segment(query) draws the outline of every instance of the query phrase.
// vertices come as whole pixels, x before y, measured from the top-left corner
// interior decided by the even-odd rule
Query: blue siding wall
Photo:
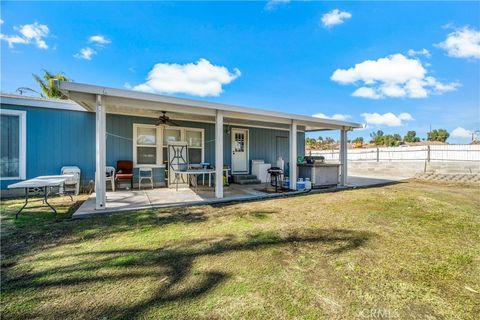
[[[151,124],[155,124],[155,119],[147,118],[107,114],[107,165],[114,166],[117,160],[132,160],[133,136],[133,124],[138,123]],[[288,162],[289,148],[288,142],[290,131],[259,128],[243,127],[249,130],[249,150],[250,159],[263,159],[268,163],[275,163],[278,156],[282,156],[286,163]],[[181,127],[202,128],[205,130],[205,139],[204,161],[215,165],[215,135],[213,123],[205,123],[186,121],[179,121],[174,121]],[[224,164],[231,164],[231,135],[227,134],[227,129],[225,126],[224,135]],[[299,155],[304,155],[304,146],[305,134],[299,131],[297,138],[297,149]],[[285,145],[276,141],[283,138],[286,142],[286,149],[284,149]],[[238,125],[231,128],[243,128]]]
[[[268,129],[262,128],[242,127],[249,130],[249,167],[251,171],[251,160],[262,160],[275,166],[278,155],[281,156],[285,162],[285,166],[289,161],[289,131],[283,130]],[[228,135],[225,129],[224,138],[224,164],[231,164],[231,135]],[[305,135],[303,132],[299,132],[297,136],[297,153],[300,155],[304,155],[305,149]],[[233,126],[230,128],[243,128],[239,126]]]
[[[117,160],[133,160],[133,124],[155,124],[156,120],[152,118],[136,117],[120,115],[108,114],[106,119],[107,143],[107,165],[115,166]],[[214,124],[184,121],[175,121],[178,125],[183,127],[200,128],[205,129],[205,162],[214,163]]]
[[[73,165],[80,167],[82,171],[82,185],[94,179],[95,167],[95,113],[31,107],[24,107],[2,104],[1,108],[27,111],[27,179],[42,175],[59,174],[62,166]],[[108,114],[106,118],[107,143],[106,162],[108,166],[116,166],[117,160],[133,160],[133,123],[155,124],[155,119],[148,118]],[[248,127],[249,133],[249,163],[254,159],[263,159],[265,162],[275,164],[277,156],[282,156],[287,164],[288,160],[288,143],[289,131]],[[175,121],[181,126],[205,129],[205,146],[204,157],[205,161],[214,164],[215,160],[214,124],[184,121]],[[231,164],[231,137],[225,127],[224,134],[224,164]],[[298,153],[303,155],[305,134],[298,132]],[[164,170],[155,170],[156,179],[160,182],[164,180]],[[3,180],[1,184],[1,189],[17,181]]]
[[[95,133],[94,129],[95,123],[95,118],[94,114],[85,112],[50,109],[31,107],[21,107],[2,104],[2,108],[7,109],[27,111],[26,120],[27,129],[26,132],[27,148],[26,175],[27,179],[42,175],[59,174],[62,166],[71,165],[76,165],[82,168],[82,179],[91,178],[95,167]],[[4,189],[10,184],[16,182],[11,180],[1,180],[1,188]]]

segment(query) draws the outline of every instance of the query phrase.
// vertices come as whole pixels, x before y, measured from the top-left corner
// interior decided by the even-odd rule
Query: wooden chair
[[[133,190],[133,161],[127,160],[120,160],[118,161],[117,162],[117,171],[115,177],[115,181],[119,183],[119,182],[126,181],[130,181],[131,187]]]

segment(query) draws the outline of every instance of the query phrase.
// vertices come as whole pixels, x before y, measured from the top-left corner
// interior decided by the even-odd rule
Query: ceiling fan
[[[178,124],[171,120],[169,119],[171,118],[166,115],[166,111],[162,111],[162,115],[160,116],[159,117],[156,123],[157,126],[162,125],[168,125],[179,126]]]

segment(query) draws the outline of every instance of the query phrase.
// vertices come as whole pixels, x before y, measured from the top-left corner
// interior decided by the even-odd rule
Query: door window
[[[245,134],[243,133],[235,133],[235,142],[234,151],[237,152],[244,152],[245,140]]]

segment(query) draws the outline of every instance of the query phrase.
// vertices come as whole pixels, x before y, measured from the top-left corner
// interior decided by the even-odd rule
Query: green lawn
[[[20,200],[2,201],[1,311],[3,319],[55,318],[60,319],[131,318],[201,319],[257,318],[270,319],[477,319],[480,312],[480,198],[479,188],[470,186],[430,184],[412,181],[385,187],[344,191],[213,207],[207,206],[140,212],[81,220],[70,220],[69,200],[60,198],[54,201],[63,205],[58,217],[46,212],[26,212],[15,221],[14,212],[21,204]]]

